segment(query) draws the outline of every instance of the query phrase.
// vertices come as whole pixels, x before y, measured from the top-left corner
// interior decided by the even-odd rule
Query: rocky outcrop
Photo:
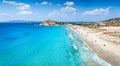
[[[63,26],[64,25],[68,25],[70,23],[63,22],[59,22],[52,20],[48,19],[50,20],[47,20],[41,23],[41,25],[48,26],[57,26],[62,25]]]
[[[40,25],[47,25],[45,26],[53,25],[57,25],[57,21],[55,21],[48,19],[50,20],[47,20],[41,23],[43,24]]]

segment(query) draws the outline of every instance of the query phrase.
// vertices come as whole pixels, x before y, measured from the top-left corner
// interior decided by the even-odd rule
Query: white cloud
[[[52,17],[50,16],[55,17],[68,17],[68,15],[66,13],[62,12],[59,11],[59,10],[55,10],[48,14],[48,17]]]
[[[63,12],[75,12],[77,9],[71,6],[75,5],[74,4],[74,2],[70,2],[66,1],[67,2],[63,4],[67,5],[59,10]]]
[[[82,14],[86,15],[105,15],[109,13],[110,8],[98,8],[100,9],[96,9],[89,11],[87,11]]]
[[[24,3],[18,3],[14,1],[11,1],[3,0],[3,3],[9,4],[17,6],[27,5]]]
[[[76,8],[70,7],[64,7],[59,10],[55,10],[49,13],[48,16],[63,16],[61,17],[65,16],[63,17],[68,17],[67,14],[67,13],[71,13],[73,15],[77,14],[76,13]]]
[[[66,6],[68,7],[64,7],[60,9],[60,11],[65,12],[75,12],[76,10],[76,8],[70,7]]]
[[[26,4],[27,5],[23,5],[16,8],[19,10],[29,10],[31,8],[30,5]]]
[[[68,2],[64,3],[66,6],[73,6],[74,4],[74,2],[70,2],[66,1]]]
[[[4,3],[16,6],[18,10],[29,10],[30,9],[30,5],[28,4],[22,3],[18,3],[14,1],[9,1],[3,0],[3,4]]]
[[[68,2],[64,3],[66,6],[59,9],[60,10],[55,10],[49,13],[48,16],[57,16],[68,17],[68,14],[75,15],[76,13],[76,11],[77,9],[73,7],[74,3],[75,2],[70,2],[66,1]],[[58,4],[58,6],[59,6],[59,5]]]
[[[49,13],[48,16],[54,16],[63,15],[64,13],[64,16],[67,16],[66,12],[67,13],[72,13],[74,16],[76,14],[76,10],[78,9],[71,7],[66,6],[68,7],[64,7],[59,10],[55,10]]]
[[[47,15],[49,16],[52,16],[59,15],[60,12],[57,10],[55,10],[51,12]]]
[[[16,14],[23,15],[28,15],[32,14],[32,11],[21,11]]]
[[[20,2],[20,3],[13,1],[11,1],[3,0],[3,3],[12,5],[16,6],[17,9],[21,11],[17,13],[17,14],[21,15],[19,14],[24,15],[32,14],[31,7],[29,4],[23,3]]]
[[[53,3],[50,2],[44,1],[39,4],[43,5],[49,5]]]

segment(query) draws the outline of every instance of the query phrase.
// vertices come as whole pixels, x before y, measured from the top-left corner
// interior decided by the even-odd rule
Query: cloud
[[[3,0],[3,3],[14,5],[18,6],[23,5],[25,4],[23,3],[18,3],[14,1],[11,1]]]
[[[70,7],[66,6],[68,7],[64,7],[60,9],[60,11],[65,12],[75,12],[76,10],[76,8]]]
[[[48,16],[57,16],[68,17],[68,15],[66,14],[76,15],[76,11],[77,9],[73,7],[74,3],[75,2],[70,2],[66,1],[68,2],[64,3],[66,6],[59,9],[60,10],[55,10],[49,13]]]
[[[74,4],[74,2],[70,2],[66,1],[66,3],[63,3],[67,6],[73,6]]]
[[[39,4],[43,5],[49,5],[53,3],[50,2],[44,1]]]
[[[48,14],[48,17],[52,17],[50,16],[55,17],[64,17],[62,18],[67,17],[69,16],[65,13],[63,12],[60,12],[59,10],[55,10]]]
[[[67,13],[72,13],[72,15],[75,15],[76,13],[77,8],[76,10],[76,8],[65,6],[67,7],[64,7],[58,10],[55,10],[49,13],[48,16],[55,16],[62,15],[67,16],[66,12]]]
[[[100,9],[96,9],[89,11],[84,12],[83,15],[105,15],[109,13],[110,12],[110,8],[98,8]]]
[[[28,15],[32,14],[32,11],[21,11],[16,14],[23,15]]]
[[[21,14],[22,15],[26,15],[34,13],[31,11],[31,6],[29,4],[18,2],[20,3],[13,1],[11,1],[3,0],[3,3],[12,5],[16,6],[16,8],[21,12],[16,13],[20,15]]]
[[[57,10],[55,10],[51,12],[47,15],[49,16],[53,16],[58,15],[61,13]]]
[[[67,5],[59,10],[62,12],[76,12],[77,9],[73,7],[74,3],[75,2],[69,2],[67,1],[63,4]]]
[[[19,10],[30,10],[31,9],[30,5],[26,4],[27,5],[23,5],[16,8]]]
[[[76,10],[78,9],[71,7],[64,7],[59,10],[55,10],[49,13],[48,16],[57,16],[68,17],[67,13],[72,13],[70,14],[75,15],[76,14]]]
[[[77,9],[73,7],[74,3],[75,2],[68,2],[68,1],[63,4],[65,5],[67,5],[57,10],[55,10],[49,13],[48,16],[48,17],[52,17],[50,16],[55,17],[64,17],[62,18],[67,17],[68,17],[68,14],[72,15],[76,15],[76,13]],[[60,4],[56,4],[59,6],[60,6]]]

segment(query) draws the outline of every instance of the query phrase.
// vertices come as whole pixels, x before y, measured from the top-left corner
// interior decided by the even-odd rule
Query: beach
[[[120,39],[119,41],[120,37],[120,29],[119,25],[118,27],[111,27],[113,26],[105,27],[100,27],[96,29],[97,28],[91,28],[87,26],[73,25],[71,25],[70,28],[78,34],[84,41],[88,46],[88,47],[92,49],[92,51],[94,51],[97,55],[101,57],[105,60],[109,62],[111,64],[113,65],[111,66],[120,66],[120,47],[119,43],[120,45]]]

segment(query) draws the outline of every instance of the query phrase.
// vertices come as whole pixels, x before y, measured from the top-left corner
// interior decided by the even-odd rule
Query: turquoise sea
[[[29,24],[27,23],[0,23],[0,66],[111,66],[111,65],[91,51],[77,34],[65,26],[39,26],[38,24],[34,23]]]

